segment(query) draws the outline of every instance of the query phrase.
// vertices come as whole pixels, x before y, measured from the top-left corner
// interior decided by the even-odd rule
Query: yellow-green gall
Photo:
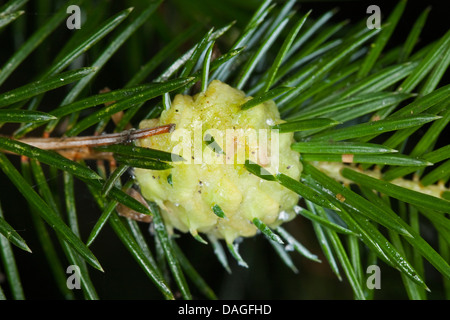
[[[205,91],[194,96],[176,95],[169,110],[163,111],[159,119],[141,121],[140,128],[145,128],[172,123],[177,126],[174,132],[150,137],[139,141],[141,146],[171,152],[182,156],[185,161],[172,162],[173,168],[161,171],[135,168],[135,174],[143,195],[146,199],[156,202],[162,210],[163,217],[167,226],[195,235],[199,232],[225,239],[229,244],[239,237],[249,237],[255,235],[258,229],[250,222],[256,217],[268,226],[273,227],[292,219],[295,215],[293,208],[297,203],[298,195],[274,181],[267,181],[256,176],[247,171],[244,166],[245,160],[249,159],[259,164],[273,174],[281,172],[295,179],[299,179],[302,169],[298,154],[289,148],[293,141],[293,133],[278,134],[278,130],[271,130],[271,126],[282,123],[277,107],[273,101],[267,101],[248,110],[241,110],[240,106],[251,98],[246,96],[243,92],[214,79]],[[221,209],[226,217],[220,217],[213,207]]]

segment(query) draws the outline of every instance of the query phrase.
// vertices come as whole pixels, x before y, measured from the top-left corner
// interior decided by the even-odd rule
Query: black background
[[[261,237],[246,239],[240,248],[242,255],[249,265],[249,269],[238,267],[231,257],[232,275],[227,274],[216,260],[211,248],[197,242],[185,234],[178,243],[192,263],[221,299],[352,299],[352,293],[345,279],[341,283],[332,273],[323,255],[321,264],[311,262],[297,255],[294,260],[299,270],[299,274],[295,274],[282,263],[269,244]],[[91,276],[101,298],[106,299],[161,299],[161,296],[118,240],[111,229],[107,226],[92,247],[93,252],[99,259],[105,271],[104,273],[91,269]],[[15,227],[33,250],[33,255],[14,249],[26,297],[30,299],[61,299],[35,236],[25,200],[10,184],[4,174],[0,172],[1,201],[6,220]],[[432,9],[422,34],[419,47],[436,40],[449,30],[449,13],[447,1],[409,1],[404,14],[388,46],[405,41],[410,29],[422,11],[431,4]],[[312,18],[316,18],[322,13],[336,7],[341,9],[332,20],[336,22],[348,19],[355,23],[367,18],[366,7],[372,4],[378,5],[385,19],[397,2],[392,1],[305,1],[300,4],[303,12],[313,8]],[[99,214],[97,207],[81,183],[77,182],[78,207],[80,214],[80,224],[83,240],[87,237]],[[382,288],[374,296],[379,299],[407,299],[399,273],[380,263],[382,274]],[[286,227],[296,238],[314,253],[322,254],[308,220],[297,218]],[[427,282],[432,290],[429,298],[442,297],[442,282],[438,273],[427,265]],[[8,296],[9,294],[5,279],[0,276],[0,283]],[[0,65],[4,63],[7,50],[2,47]],[[24,72],[15,78],[19,83],[28,76]],[[147,226],[141,225],[151,243],[151,235],[146,232]],[[193,293],[195,298],[203,298],[194,288]],[[0,90],[5,91],[8,86],[15,87],[13,82]],[[120,8],[120,0],[116,4]]]

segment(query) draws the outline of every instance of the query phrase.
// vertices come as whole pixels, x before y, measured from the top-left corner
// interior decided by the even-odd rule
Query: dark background
[[[312,252],[318,254],[323,262],[319,264],[306,259],[297,254],[292,255],[299,272],[295,274],[283,264],[268,242],[260,236],[245,240],[240,247],[241,254],[249,265],[249,269],[238,267],[233,259],[229,257],[232,273],[228,275],[217,261],[211,247],[199,243],[187,235],[182,235],[178,243],[192,263],[221,299],[351,299],[353,295],[345,278],[341,283],[331,271],[323,255],[309,221],[298,217],[285,228]],[[93,245],[92,250],[104,268],[104,273],[91,269],[91,276],[101,298],[106,299],[158,299],[162,297],[107,225]],[[15,227],[33,250],[33,255],[14,249],[26,297],[30,299],[61,299],[35,235],[27,204],[1,171],[0,173],[1,202],[6,220]],[[449,28],[447,1],[409,1],[404,14],[388,46],[404,42],[413,24],[423,10],[431,5],[432,9],[421,36],[420,47],[441,37]],[[167,20],[168,30],[159,30],[149,35],[149,42],[142,44],[144,56],[157,51],[160,45],[154,39],[172,36],[194,20],[200,21],[206,26],[215,25],[219,27],[237,18],[225,12],[218,12],[212,0],[205,9],[215,13],[211,20],[201,15],[194,17],[186,12],[175,12],[177,1],[167,1],[158,12],[158,18]],[[397,2],[391,1],[301,1],[300,12],[313,10],[312,19],[333,8],[340,8],[332,21],[337,22],[347,19],[354,23],[367,19],[366,7],[374,3],[379,6],[385,19]],[[52,54],[62,46],[55,40],[52,44],[44,45],[0,88],[0,93],[30,81],[30,76],[42,69],[42,64],[50,63]],[[122,69],[121,60],[127,57],[127,48],[122,48],[107,66],[90,89],[94,93],[105,86],[116,88],[122,86],[134,71]],[[86,239],[100,213],[83,184],[77,181],[76,186],[82,238]],[[380,263],[382,288],[375,293],[375,299],[403,299],[407,298],[398,272]],[[0,66],[13,52],[22,39],[20,35],[11,36],[13,29],[9,26],[0,35]],[[23,27],[23,37],[30,35],[37,20],[46,18],[52,12],[41,12],[30,2],[25,17],[27,22]],[[428,286],[432,289],[430,299],[442,297],[442,281],[434,269],[426,265]],[[237,23],[238,28],[246,24],[245,18],[252,14],[256,1],[251,1],[242,5],[241,16]],[[129,6],[134,1],[113,1],[117,10],[105,15],[109,16]],[[64,41],[70,32],[62,30],[54,35]],[[8,296],[8,287],[0,270],[0,283]],[[149,244],[154,242],[147,230],[148,226],[143,224],[142,228],[148,237]],[[191,286],[195,299],[203,297]],[[50,182],[57,186],[61,185],[60,177]],[[60,97],[56,94],[47,102],[59,101]],[[88,54],[85,61],[87,65],[94,60]],[[8,134],[8,127],[0,129],[0,134]],[[137,69],[140,65],[138,57],[134,64]],[[12,158],[17,165],[19,160]],[[430,241],[434,240],[430,234]]]

